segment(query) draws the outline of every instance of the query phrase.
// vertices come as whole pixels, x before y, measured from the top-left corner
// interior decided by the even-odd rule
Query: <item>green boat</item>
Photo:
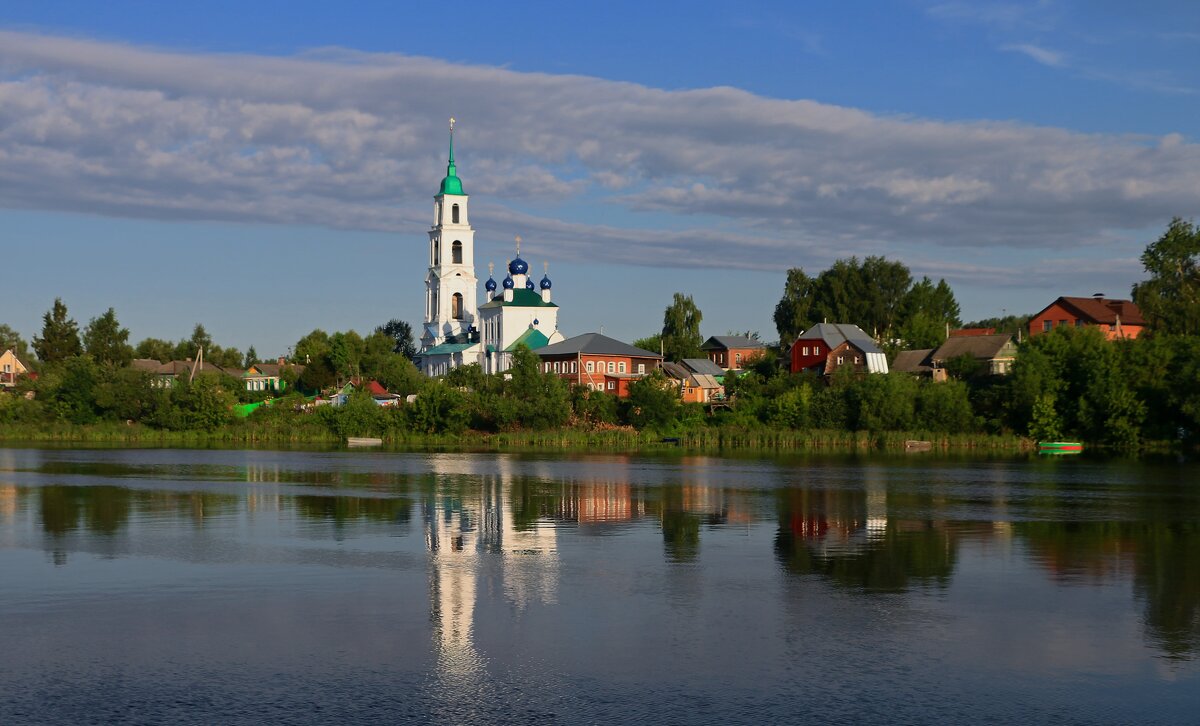
[[[1083,446],[1081,442],[1037,442],[1037,447],[1038,453],[1052,455],[1078,454],[1082,452]]]

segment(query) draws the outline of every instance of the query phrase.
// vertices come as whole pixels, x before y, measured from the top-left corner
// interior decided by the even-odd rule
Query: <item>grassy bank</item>
[[[624,452],[677,448],[696,451],[892,451],[904,451],[906,440],[930,441],[934,451],[1017,453],[1033,450],[1032,442],[1022,437],[973,434],[932,434],[924,432],[856,432],[812,430],[705,428],[666,435],[623,428],[599,431],[568,429],[490,433],[470,431],[459,434],[423,434],[393,430],[382,436],[386,445],[392,448],[502,451],[509,450],[620,451]],[[206,431],[165,431],[134,424],[104,423],[89,425],[52,424],[0,426],[0,441],[6,443],[111,444],[169,446],[237,445],[246,447],[300,445],[339,446],[345,441],[320,425],[266,425],[244,422]]]

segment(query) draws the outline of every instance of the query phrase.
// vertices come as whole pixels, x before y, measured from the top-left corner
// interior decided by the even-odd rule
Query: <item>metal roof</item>
[[[476,343],[444,343],[421,352],[420,356],[440,355],[461,352],[478,344]]]
[[[512,352],[518,347],[523,345],[533,350],[546,346],[549,342],[548,337],[540,331],[532,327],[527,330],[505,349],[506,352]]]
[[[934,349],[919,349],[915,350],[900,351],[896,356],[891,365],[891,370],[895,371],[912,373],[931,372],[932,368],[929,358]]]
[[[695,373],[716,376],[721,376],[725,375],[725,370],[717,364],[706,358],[690,358],[681,360],[681,363]]]
[[[488,309],[508,306],[525,307],[559,307],[554,303],[544,301],[538,292],[526,289],[514,289],[513,294],[513,301],[504,301],[503,293],[499,292],[492,300],[479,306],[480,309]]]
[[[822,340],[832,348],[849,341],[865,353],[882,353],[872,338],[856,325],[846,324],[819,323],[813,326],[799,336],[796,340]]]
[[[711,336],[700,346],[701,350],[714,350],[723,349],[725,350],[737,348],[742,349],[749,348],[762,349],[766,346],[761,342],[745,336]]]
[[[548,346],[537,349],[534,352],[541,356],[573,355],[584,354],[633,357],[661,359],[661,355],[636,347],[597,333],[586,333]]]
[[[931,361],[944,361],[964,355],[969,355],[977,359],[988,360],[998,357],[1004,347],[1012,341],[1012,336],[1007,334],[990,335],[949,338],[930,355]]]

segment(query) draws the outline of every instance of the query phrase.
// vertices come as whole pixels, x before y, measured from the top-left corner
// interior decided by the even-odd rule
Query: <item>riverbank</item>
[[[706,428],[665,434],[626,428],[599,430],[568,429],[490,433],[471,430],[456,434],[425,434],[390,430],[381,436],[387,448],[481,451],[530,450],[587,450],[629,452],[675,448],[698,451],[905,451],[907,441],[928,441],[933,451],[1016,453],[1033,451],[1033,442],[1025,437],[972,434],[934,434],[926,432],[856,432],[813,430]],[[103,423],[89,425],[45,424],[32,426],[12,424],[0,426],[0,442],[7,444],[35,443],[122,444],[140,446],[176,446],[239,445],[244,447],[294,445],[343,446],[345,440],[320,425],[278,426],[253,424],[245,422],[206,431],[168,431],[135,424]]]

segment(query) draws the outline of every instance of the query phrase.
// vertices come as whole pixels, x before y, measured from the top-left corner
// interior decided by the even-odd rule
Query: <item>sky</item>
[[[432,197],[445,170],[448,118],[454,115],[457,169],[470,198],[479,278],[511,257],[516,234],[534,272],[548,261],[564,335],[596,331],[629,340],[656,332],[674,291],[690,294],[703,312],[703,335],[749,330],[776,339],[771,316],[790,266],[815,274],[843,256],[883,255],[953,286],[967,320],[1039,310],[1059,295],[1127,295],[1142,273],[1138,257],[1175,216],[1195,218],[1200,199],[1200,3],[1037,0],[1005,2],[934,0],[811,2],[404,3],[232,2],[57,2],[10,0],[0,6],[0,237],[5,295],[0,320],[32,338],[56,296],[82,325],[111,306],[136,341],[149,336],[178,340],[202,322],[218,343],[276,356],[312,329],[368,331],[394,317],[421,324]]]

